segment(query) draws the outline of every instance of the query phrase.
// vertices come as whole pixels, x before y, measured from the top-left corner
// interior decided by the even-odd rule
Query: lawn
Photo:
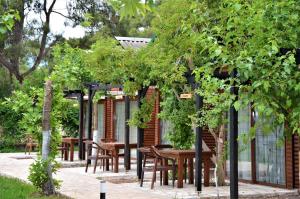
[[[66,199],[66,197],[56,196],[52,196],[50,197],[44,196],[38,193],[34,186],[31,185],[23,182],[17,179],[0,176],[0,198],[3,199]]]

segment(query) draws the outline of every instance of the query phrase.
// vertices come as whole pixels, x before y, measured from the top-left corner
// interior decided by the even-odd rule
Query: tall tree
[[[5,36],[0,39],[0,66],[4,67],[13,75],[14,75],[19,82],[22,83],[25,77],[32,73],[40,64],[47,53],[50,46],[49,42],[50,24],[50,17],[53,12],[53,10],[56,0],[49,1],[45,0],[34,0],[36,1],[29,0],[25,0],[7,1],[1,0],[0,3],[3,6],[0,10],[0,14],[4,13],[8,9],[12,9],[17,11],[19,16],[18,20],[15,20],[13,27],[10,32],[7,32]],[[26,43],[27,49],[31,44],[39,49],[37,52],[26,52],[25,45]],[[29,21],[29,15],[33,15],[31,14],[40,15],[41,20],[40,22],[36,19]],[[23,71],[21,67],[23,63],[31,63],[31,67],[28,67]],[[25,23],[27,19],[28,24]]]
[[[52,175],[52,168],[49,160],[49,162],[48,162],[50,150],[51,132],[51,123],[50,125],[51,119],[52,95],[53,91],[52,90],[52,82],[51,80],[47,80],[45,86],[44,104],[43,109],[43,113],[42,128],[43,132],[42,153],[42,157],[43,161],[47,162],[46,170],[46,175],[48,175],[48,180],[42,187],[43,191],[46,195],[50,195],[55,193],[55,189],[53,180]]]

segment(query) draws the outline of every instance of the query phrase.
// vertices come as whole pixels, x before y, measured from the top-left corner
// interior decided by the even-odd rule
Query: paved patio
[[[156,199],[177,198],[175,199],[217,198],[217,189],[214,187],[204,187],[203,192],[199,195],[197,194],[193,185],[184,184],[184,188],[182,189],[172,188],[172,186],[159,186],[159,181],[155,185],[154,190],[150,190],[150,185],[151,173],[146,173],[144,187],[141,188],[136,177],[136,164],[132,165],[132,170],[128,172],[125,172],[122,165],[120,167],[120,172],[116,174],[109,171],[107,172],[100,171],[98,166],[96,174],[92,174],[92,168],[89,169],[88,173],[85,173],[83,167],[73,167],[83,165],[83,162],[76,161],[72,163],[68,162],[64,162],[63,166],[68,168],[62,168],[57,175],[56,178],[63,180],[62,186],[59,192],[72,198],[85,199],[99,198],[99,179],[103,179],[106,180],[107,190],[107,198],[110,199]],[[18,178],[28,182],[27,178],[29,165],[33,162],[37,155],[25,155],[22,153],[2,153],[0,156],[0,175],[6,175]],[[300,197],[298,194],[298,190],[288,190],[264,186],[241,183],[239,185],[239,191],[241,198],[285,198],[295,199]],[[229,186],[219,187],[219,194],[220,198],[228,198],[229,194]]]

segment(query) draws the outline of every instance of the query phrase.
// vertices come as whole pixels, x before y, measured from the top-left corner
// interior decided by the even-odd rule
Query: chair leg
[[[187,159],[185,159],[184,164],[184,174],[185,184],[187,181]]]
[[[160,186],[162,186],[162,171],[160,171]]]
[[[86,162],[86,167],[85,171],[87,174],[88,168],[88,158]]]
[[[154,187],[154,183],[156,179],[156,175],[157,165],[157,158],[155,158],[153,170],[153,175],[151,185],[151,189],[155,188]]]
[[[98,158],[96,158],[95,161],[94,169],[93,173],[95,173],[97,165]]]
[[[172,166],[172,183],[173,189],[175,186],[175,180],[176,170],[175,161],[173,161]]]
[[[30,144],[29,149],[29,156],[32,150],[32,146]]]
[[[141,175],[140,187],[144,186],[143,185],[144,175],[145,166],[146,162],[146,155],[144,154],[143,162],[143,166],[142,170]]]

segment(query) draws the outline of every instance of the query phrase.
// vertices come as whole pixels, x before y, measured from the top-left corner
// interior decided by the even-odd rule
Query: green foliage
[[[142,99],[141,102],[142,103],[140,109],[134,111],[132,117],[128,122],[130,126],[136,126],[142,128],[147,128],[147,123],[150,122],[154,107],[155,101],[155,95],[150,96],[152,97]]]
[[[190,116],[195,113],[195,104],[193,99],[187,99],[181,100],[177,99],[174,95],[168,95],[161,104],[162,110],[159,115],[161,119],[167,120],[171,122],[171,129],[167,133],[167,138],[172,144],[175,148],[180,149],[190,149],[194,143],[195,138],[194,131],[192,123],[192,119]]]
[[[121,18],[122,19],[125,17],[132,17],[138,14],[145,14],[146,10],[150,8],[145,4],[138,0],[110,0],[109,2],[111,3],[114,8],[120,12]]]
[[[15,20],[20,20],[20,18],[18,12],[13,10],[8,11],[3,13],[1,13],[0,20],[0,41],[2,41],[4,36],[7,32],[11,31],[15,22]]]
[[[87,51],[82,50],[77,48],[72,48],[67,44],[61,44],[63,45],[58,45],[54,48],[53,53],[54,61],[54,65],[50,78],[54,83],[54,87],[60,92],[64,89],[84,89],[84,82],[89,82],[91,79],[91,74],[87,69],[87,65],[86,61]]]
[[[66,105],[65,110],[63,114],[61,119],[62,129],[64,132],[66,136],[73,137],[78,137],[79,116],[79,107],[77,101],[75,102],[70,101],[65,103]]]
[[[43,186],[49,179],[47,172],[47,168],[50,163],[51,165],[52,173],[55,174],[58,170],[60,166],[55,160],[50,159],[46,160],[47,161],[41,159],[37,159],[35,162],[30,165],[30,173],[28,177],[28,180],[40,191],[41,191]],[[59,180],[53,179],[53,182],[56,189],[58,189],[60,188],[60,184],[61,182]]]
[[[0,193],[1,199],[23,198],[38,199],[62,199],[66,197],[56,196],[44,196],[36,192],[37,191],[34,186],[33,186],[22,181],[18,179],[1,176],[0,177],[0,188],[1,186]]]

